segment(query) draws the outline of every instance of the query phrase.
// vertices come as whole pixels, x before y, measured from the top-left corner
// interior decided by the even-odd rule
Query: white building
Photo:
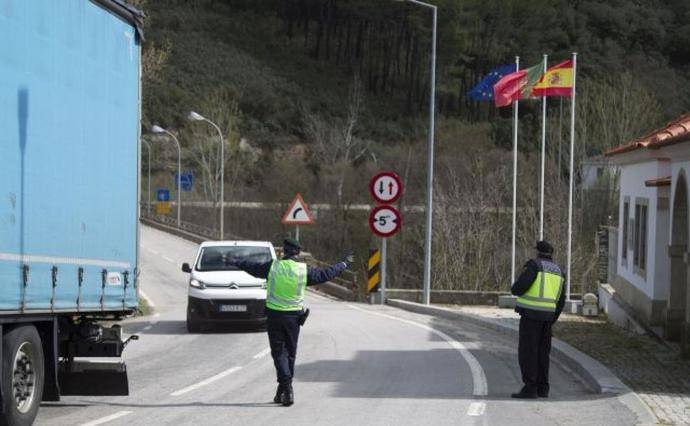
[[[617,277],[612,285],[623,300],[635,311],[637,319],[653,327],[663,327],[665,339],[683,342],[684,353],[690,354],[690,254],[688,250],[689,230],[688,186],[690,174],[690,114],[687,114],[644,137],[609,151],[605,155],[620,167],[620,205],[619,209]]]
[[[582,188],[586,190],[593,189],[605,183],[608,185],[613,176],[614,178],[619,169],[606,156],[600,155],[599,156],[591,157],[584,160],[581,165],[581,181]]]

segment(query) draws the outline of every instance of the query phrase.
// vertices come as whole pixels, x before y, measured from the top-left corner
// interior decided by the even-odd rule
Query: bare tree
[[[337,185],[336,190],[338,206],[343,205],[343,189],[347,171],[351,164],[366,154],[369,148],[370,142],[356,136],[355,132],[364,108],[364,97],[362,85],[359,77],[355,75],[350,88],[348,99],[346,116],[344,119],[338,118],[326,119],[316,113],[307,114],[305,118],[305,128],[308,136],[314,144],[313,154],[316,159],[332,169],[337,169]]]

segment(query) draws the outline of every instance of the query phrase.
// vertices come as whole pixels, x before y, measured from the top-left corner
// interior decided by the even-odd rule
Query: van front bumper
[[[264,323],[266,320],[265,299],[201,299],[189,296],[188,299],[188,315],[189,319],[197,323],[227,323],[231,324],[254,323]]]

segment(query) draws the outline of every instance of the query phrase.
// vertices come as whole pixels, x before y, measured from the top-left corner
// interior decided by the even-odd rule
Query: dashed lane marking
[[[95,426],[103,424],[117,419],[123,417],[132,413],[132,411],[120,411],[108,416],[85,423],[80,426]]]
[[[253,356],[253,359],[259,359],[264,357],[269,354],[271,350],[270,347],[265,349]]]
[[[168,257],[163,255],[164,256],[161,256],[162,259],[170,263],[174,263],[176,262],[172,259]]]
[[[440,337],[461,354],[471,371],[473,382],[473,396],[486,396],[488,393],[488,386],[485,373],[481,365],[473,354],[469,351],[465,345],[443,332],[424,324],[390,315],[372,311],[348,304],[347,306],[353,309],[369,314],[387,318],[418,327],[428,331]],[[485,412],[486,404],[483,400],[471,403],[468,409],[468,415],[473,416],[480,416]]]
[[[210,384],[217,381],[238,371],[244,368],[240,366],[236,366],[222,372],[200,382],[189,386],[182,389],[174,392],[169,395],[174,396],[179,396],[195,390]]]
[[[483,402],[472,402],[469,407],[467,413],[470,416],[479,416],[483,415],[486,408],[486,404]]]

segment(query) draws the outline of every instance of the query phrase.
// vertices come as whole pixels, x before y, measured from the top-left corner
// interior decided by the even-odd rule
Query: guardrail
[[[205,239],[219,239],[219,230],[190,222],[180,221],[180,226],[178,227],[176,218],[163,215],[151,214],[147,214],[142,211],[141,218],[147,220],[153,221],[196,234],[205,237]],[[239,236],[225,232],[224,235],[221,239],[227,239],[238,240],[243,238]]]
[[[141,222],[189,240],[199,243],[208,240],[214,240],[218,239],[218,230],[193,223],[181,221],[179,228],[177,225],[177,219],[161,215],[150,215],[143,213],[140,218]],[[352,301],[362,301],[365,297],[363,290],[358,284],[357,273],[352,271],[346,270],[341,275],[330,282],[319,286],[318,290],[339,298]],[[323,267],[330,266],[330,264],[316,259],[309,253],[303,253],[304,262],[315,267]],[[223,239],[238,240],[242,240],[246,238],[232,234],[226,232]],[[276,253],[282,256],[280,244],[276,244]]]

